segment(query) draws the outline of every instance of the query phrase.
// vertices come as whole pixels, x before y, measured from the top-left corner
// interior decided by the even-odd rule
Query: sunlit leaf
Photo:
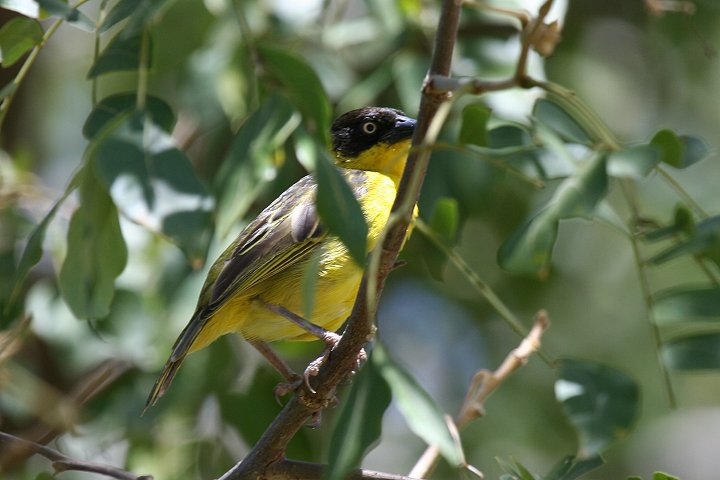
[[[607,161],[607,173],[611,176],[621,178],[641,179],[647,176],[659,162],[661,158],[660,150],[653,145],[640,145],[616,152],[609,153]]]
[[[491,110],[486,106],[482,104],[472,104],[465,107],[462,112],[462,118],[459,139],[460,143],[472,144],[480,146],[488,146],[488,136],[487,125],[491,115]]]
[[[590,143],[591,138],[579,123],[569,114],[557,104],[547,99],[541,98],[536,103],[533,111],[533,115],[536,120],[548,126],[556,132],[566,141],[577,143],[586,144]]]
[[[554,466],[550,473],[542,477],[542,480],[574,480],[603,465],[605,461],[599,454],[585,459],[580,459],[574,456],[568,456],[563,459]]]
[[[309,129],[317,138],[322,139],[324,144],[328,143],[330,124],[331,107],[321,81],[310,65],[301,57],[284,49],[263,45],[258,45],[258,50],[264,66],[270,74],[282,84],[284,93],[288,96],[291,102],[302,114]]]
[[[359,466],[362,459],[371,448],[379,441],[382,430],[382,418],[392,399],[390,388],[384,378],[379,372],[380,366],[376,364],[375,355],[371,355],[370,359],[363,367],[360,372],[353,380],[351,389],[343,404],[335,425],[330,442],[328,466],[324,475],[325,480],[340,480],[346,478],[348,473]]]
[[[373,351],[377,367],[389,385],[398,407],[412,431],[429,445],[433,445],[437,447],[445,459],[453,466],[458,466],[464,464],[464,454],[454,440],[445,421],[443,413],[424,389],[405,371],[392,361],[384,349],[378,343]]]
[[[88,78],[94,78],[102,74],[119,71],[137,70],[141,63],[141,53],[143,41],[143,35],[139,34],[135,36],[126,38],[122,33],[116,35],[102,51],[88,72]],[[148,35],[148,62],[151,63],[151,56],[152,48],[150,38]]]
[[[498,261],[503,268],[515,273],[536,275],[542,277],[548,274],[552,251],[557,235],[558,224],[561,219],[577,217],[590,217],[599,201],[606,195],[608,182],[605,157],[601,155],[597,155],[573,176],[562,182],[547,205],[540,210],[502,244],[498,254]]]
[[[71,217],[67,240],[67,252],[59,274],[59,287],[65,302],[76,317],[84,319],[98,319],[106,317],[110,311],[110,305],[114,295],[114,280],[124,269],[127,259],[127,250],[120,228],[117,209],[101,183],[97,179],[91,163],[84,168],[79,189],[81,204]]]
[[[81,11],[77,8],[74,8],[61,0],[36,0],[40,7],[40,8],[49,13],[63,18],[70,24],[85,31],[92,32],[95,30],[95,23]]]
[[[687,370],[691,371],[698,370],[720,369],[720,334],[695,334],[687,336],[676,338],[665,344],[662,348],[663,357],[667,365],[671,368],[679,370]]]
[[[83,134],[87,140],[92,140],[111,120],[120,115],[135,110],[137,99],[136,93],[120,93],[106,97],[96,104],[83,125]],[[156,125],[170,134],[175,124],[175,115],[171,108],[165,101],[158,97],[149,94],[146,98],[145,111]]]
[[[637,417],[639,405],[639,389],[636,383],[625,374],[606,365],[582,360],[565,359],[560,363],[558,378],[555,383],[555,397],[562,405],[566,415],[575,429],[579,439],[578,459],[589,459],[598,455],[612,443],[626,435]]]
[[[120,209],[128,218],[152,231],[163,234],[179,246],[188,257],[194,267],[199,267],[204,259],[209,242],[213,202],[205,187],[198,179],[188,159],[183,152],[176,148],[171,137],[142,113],[136,112],[121,117],[113,122],[98,135],[90,151],[90,158],[95,163],[98,175]]]
[[[244,215],[267,183],[275,178],[278,167],[276,160],[288,138],[300,123],[300,117],[286,100],[279,96],[271,95],[244,123],[236,135],[223,162],[217,175],[216,189],[218,193],[218,230],[223,237],[229,231],[231,226]]]
[[[22,58],[25,54],[37,45],[43,40],[43,31],[39,23],[33,19],[22,17],[17,17],[10,20],[0,28],[0,58],[2,62],[2,67],[6,68],[12,65]]]
[[[700,320],[720,319],[720,288],[714,287],[689,289],[687,288],[668,290],[660,293],[655,296],[653,303],[654,317],[659,324],[669,324]]]
[[[31,18],[38,18],[40,14],[40,9],[38,3],[34,0],[0,0],[0,8],[14,11]]]

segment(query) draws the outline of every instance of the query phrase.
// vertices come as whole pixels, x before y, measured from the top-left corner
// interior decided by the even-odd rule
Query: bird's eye
[[[369,121],[362,124],[362,129],[365,134],[372,134],[376,132],[378,127],[376,123],[374,122]]]

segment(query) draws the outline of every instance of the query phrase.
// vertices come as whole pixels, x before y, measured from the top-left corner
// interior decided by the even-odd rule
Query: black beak
[[[381,140],[386,143],[391,144],[411,138],[413,134],[416,124],[416,120],[412,118],[402,115],[398,115],[396,119],[394,127],[385,134]]]

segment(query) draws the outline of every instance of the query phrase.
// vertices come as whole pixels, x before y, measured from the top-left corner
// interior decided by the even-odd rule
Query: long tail
[[[173,346],[172,352],[161,373],[154,385],[149,395],[142,413],[144,414],[150,406],[154,405],[157,401],[167,390],[170,386],[182,363],[189,352],[190,348],[201,331],[208,321],[208,317],[201,309],[193,317],[183,330]]]

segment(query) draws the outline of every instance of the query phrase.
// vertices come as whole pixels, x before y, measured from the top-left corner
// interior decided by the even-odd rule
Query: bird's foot
[[[273,389],[273,393],[275,398],[278,403],[280,403],[280,397],[284,396],[295,391],[303,384],[304,380],[302,376],[295,374],[293,374],[292,378],[290,378],[285,382],[280,383]]]

